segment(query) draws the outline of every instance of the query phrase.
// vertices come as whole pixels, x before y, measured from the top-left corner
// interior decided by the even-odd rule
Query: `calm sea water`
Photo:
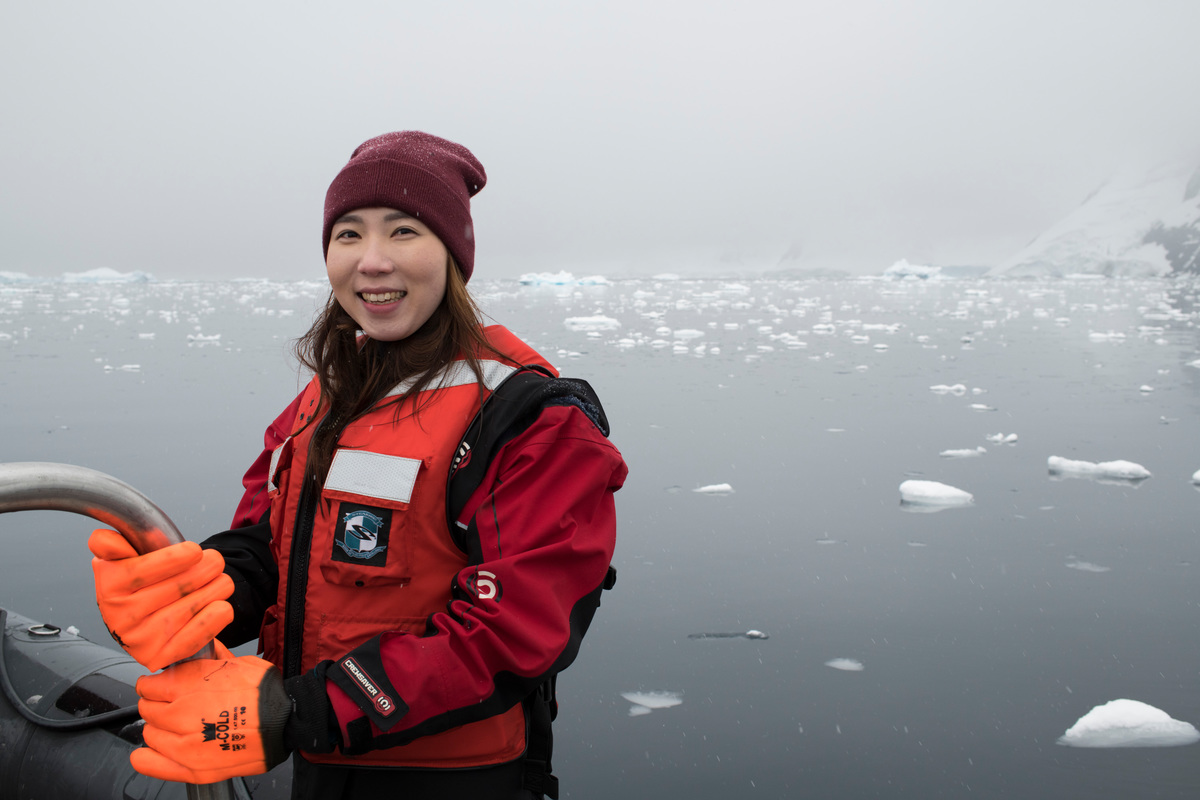
[[[587,378],[598,389],[632,472],[619,504],[618,585],[606,598],[578,662],[562,677],[555,763],[567,797],[936,797],[1177,798],[1200,792],[1196,747],[1100,750],[1059,747],[1056,738],[1095,705],[1130,697],[1200,725],[1199,494],[1191,479],[1200,466],[1200,345],[1193,285],[1160,281],[942,282],[644,279],[599,286],[548,287],[477,281],[472,284],[487,312],[538,347],[567,374]],[[226,527],[265,426],[301,387],[288,348],[325,296],[321,284],[245,282],[0,285],[0,461],[59,461],[100,469],[135,485],[168,512],[190,539]],[[94,607],[84,518],[40,511],[0,516],[5,548],[0,604],[35,618],[76,626],[98,642],[106,638]],[[1144,465],[1154,476],[1137,484],[1052,478],[1045,465],[1051,455],[1096,462],[1124,459]],[[902,509],[897,486],[910,477],[939,481],[973,493],[974,504],[933,514]],[[635,691],[675,703],[647,711],[622,696]],[[770,638],[695,638],[754,629]],[[976,458],[942,458],[943,450],[979,448]],[[826,666],[839,657],[862,665],[852,671]],[[1019,435],[1011,446],[986,440],[996,433]],[[701,494],[694,489],[725,483],[733,492]],[[930,390],[960,384],[962,394]]]

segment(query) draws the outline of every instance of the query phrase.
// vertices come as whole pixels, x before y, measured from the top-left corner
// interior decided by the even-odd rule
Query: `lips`
[[[398,301],[407,295],[407,291],[388,291],[386,292],[360,292],[359,295],[365,302],[375,304],[385,304]]]

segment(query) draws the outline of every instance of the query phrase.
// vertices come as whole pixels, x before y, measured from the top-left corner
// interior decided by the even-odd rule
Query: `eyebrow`
[[[392,222],[403,219],[417,219],[406,213],[397,211],[390,213],[384,217],[383,222]],[[347,214],[338,218],[334,224],[344,223],[354,223],[363,224],[363,220],[360,216],[353,214]]]

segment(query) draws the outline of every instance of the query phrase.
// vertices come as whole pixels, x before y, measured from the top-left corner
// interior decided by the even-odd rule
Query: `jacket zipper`
[[[283,675],[287,679],[301,674],[304,624],[308,573],[311,551],[311,543],[317,504],[321,495],[314,487],[314,482],[306,476],[301,493],[292,539],[287,578],[287,599],[285,609]],[[316,439],[322,428],[332,421],[327,415],[319,424],[312,438]],[[307,471],[308,458],[304,464]]]

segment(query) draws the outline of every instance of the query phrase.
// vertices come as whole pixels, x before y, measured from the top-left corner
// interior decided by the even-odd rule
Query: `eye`
[[[393,233],[393,236],[414,235],[418,232],[416,230],[408,226],[399,226]]]
[[[344,240],[354,238],[358,238],[359,234],[355,231],[351,229],[345,229],[335,233],[333,239]]]

